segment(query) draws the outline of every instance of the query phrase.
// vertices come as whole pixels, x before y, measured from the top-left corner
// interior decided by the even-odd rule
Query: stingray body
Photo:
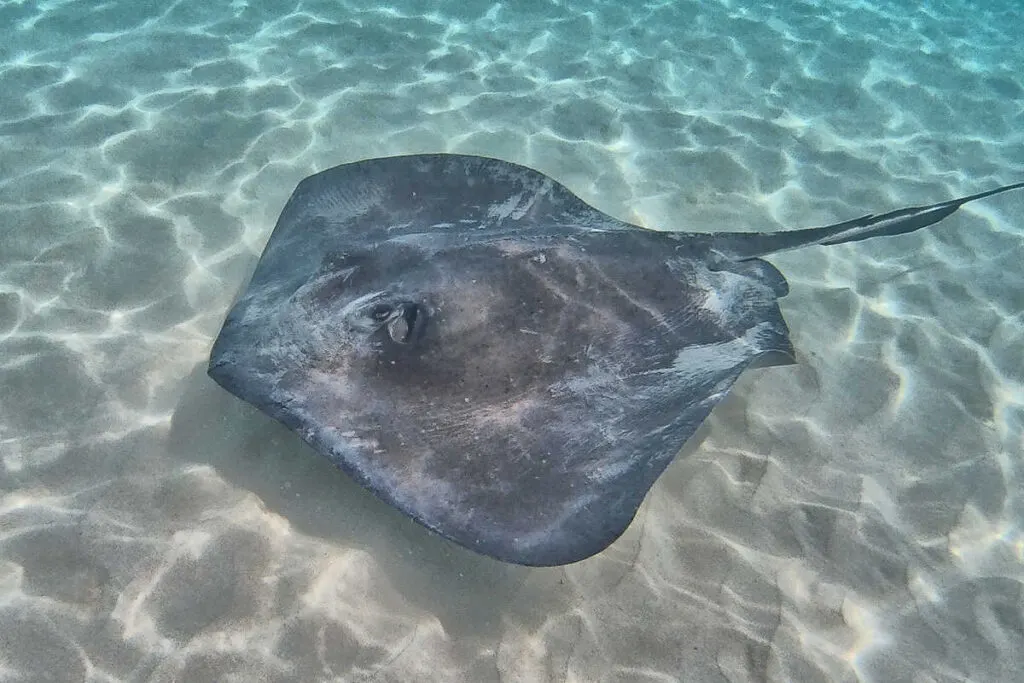
[[[658,233],[625,223],[590,207],[563,186],[533,169],[494,159],[460,155],[420,155],[366,160],[329,169],[301,181],[285,207],[248,286],[236,301],[213,348],[208,373],[223,387],[281,421],[360,483],[425,526],[475,551],[524,565],[572,563],[602,550],[625,530],[651,485],[750,364],[792,362],[794,353],[776,300],[788,292],[784,276],[760,256],[782,250],[908,232],[940,220],[971,200],[1024,185],[1013,185],[962,199],[806,230],[761,234]]]

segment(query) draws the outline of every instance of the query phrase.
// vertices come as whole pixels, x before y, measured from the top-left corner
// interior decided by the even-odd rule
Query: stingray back
[[[461,544],[500,559],[531,565],[565,564],[601,551],[625,530],[653,482],[750,363],[770,353],[793,354],[776,300],[786,289],[781,275],[765,261],[711,263],[701,240],[646,231],[600,213],[539,172],[502,161],[472,157],[433,155],[372,160],[331,169],[301,182],[285,208],[250,283],[229,314],[211,355],[210,374],[224,387],[283,422],[354,478],[422,524]],[[415,351],[391,352],[386,345],[352,346],[333,337],[360,291],[349,274],[342,289],[333,273],[357,270],[348,259],[355,253],[410,253],[437,274],[430,289],[378,267],[377,278],[421,296],[436,313]],[[456,303],[472,299],[475,313]],[[516,306],[529,300],[528,316]]]

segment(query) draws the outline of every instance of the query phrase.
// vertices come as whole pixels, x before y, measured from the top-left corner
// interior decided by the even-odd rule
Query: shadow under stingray
[[[172,419],[168,447],[171,454],[186,462],[212,466],[227,482],[257,495],[268,509],[286,519],[296,531],[345,547],[354,547],[367,551],[390,582],[411,603],[437,616],[449,636],[482,639],[500,634],[502,614],[513,608],[523,585],[531,573],[546,572],[557,586],[562,568],[529,568],[501,562],[472,552],[424,528],[374,496],[271,417],[220,389],[205,374],[205,363],[196,367],[184,381],[183,392]],[[572,600],[571,590],[544,591],[543,599],[547,608],[567,607]]]

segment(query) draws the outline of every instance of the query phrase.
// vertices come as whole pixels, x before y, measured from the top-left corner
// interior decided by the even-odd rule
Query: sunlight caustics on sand
[[[1008,681],[1024,668],[1024,474],[1024,198],[1014,192],[968,206],[932,230],[902,237],[773,256],[792,288],[782,303],[800,364],[748,375],[712,416],[704,442],[671,465],[623,539],[591,560],[563,568],[530,570],[478,557],[430,534],[366,493],[283,428],[216,387],[203,373],[210,345],[297,181],[317,170],[366,157],[446,151],[499,157],[539,169],[606,213],[656,229],[700,231],[794,229],[955,197],[1024,179],[1024,16],[1015,2],[702,2],[303,2],[0,2],[0,521],[0,681],[428,680],[505,681]]]

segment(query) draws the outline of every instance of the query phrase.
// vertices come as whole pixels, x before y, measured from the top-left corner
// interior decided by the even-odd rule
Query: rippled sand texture
[[[933,231],[774,258],[793,286],[784,306],[801,364],[751,373],[713,416],[705,443],[670,468],[623,539],[602,555],[563,569],[530,570],[487,561],[433,537],[365,493],[278,425],[217,388],[203,373],[211,342],[297,180],[316,170],[365,157],[428,151],[481,153],[535,166],[610,214],[662,229],[759,230],[816,225],[905,205],[929,203],[1024,178],[1024,21],[1017,0],[912,2],[507,2],[300,2],[0,1],[0,615],[0,681],[669,681],[1009,681],[1024,670],[1022,455],[1024,442],[1024,197],[1015,192],[973,205]]]

